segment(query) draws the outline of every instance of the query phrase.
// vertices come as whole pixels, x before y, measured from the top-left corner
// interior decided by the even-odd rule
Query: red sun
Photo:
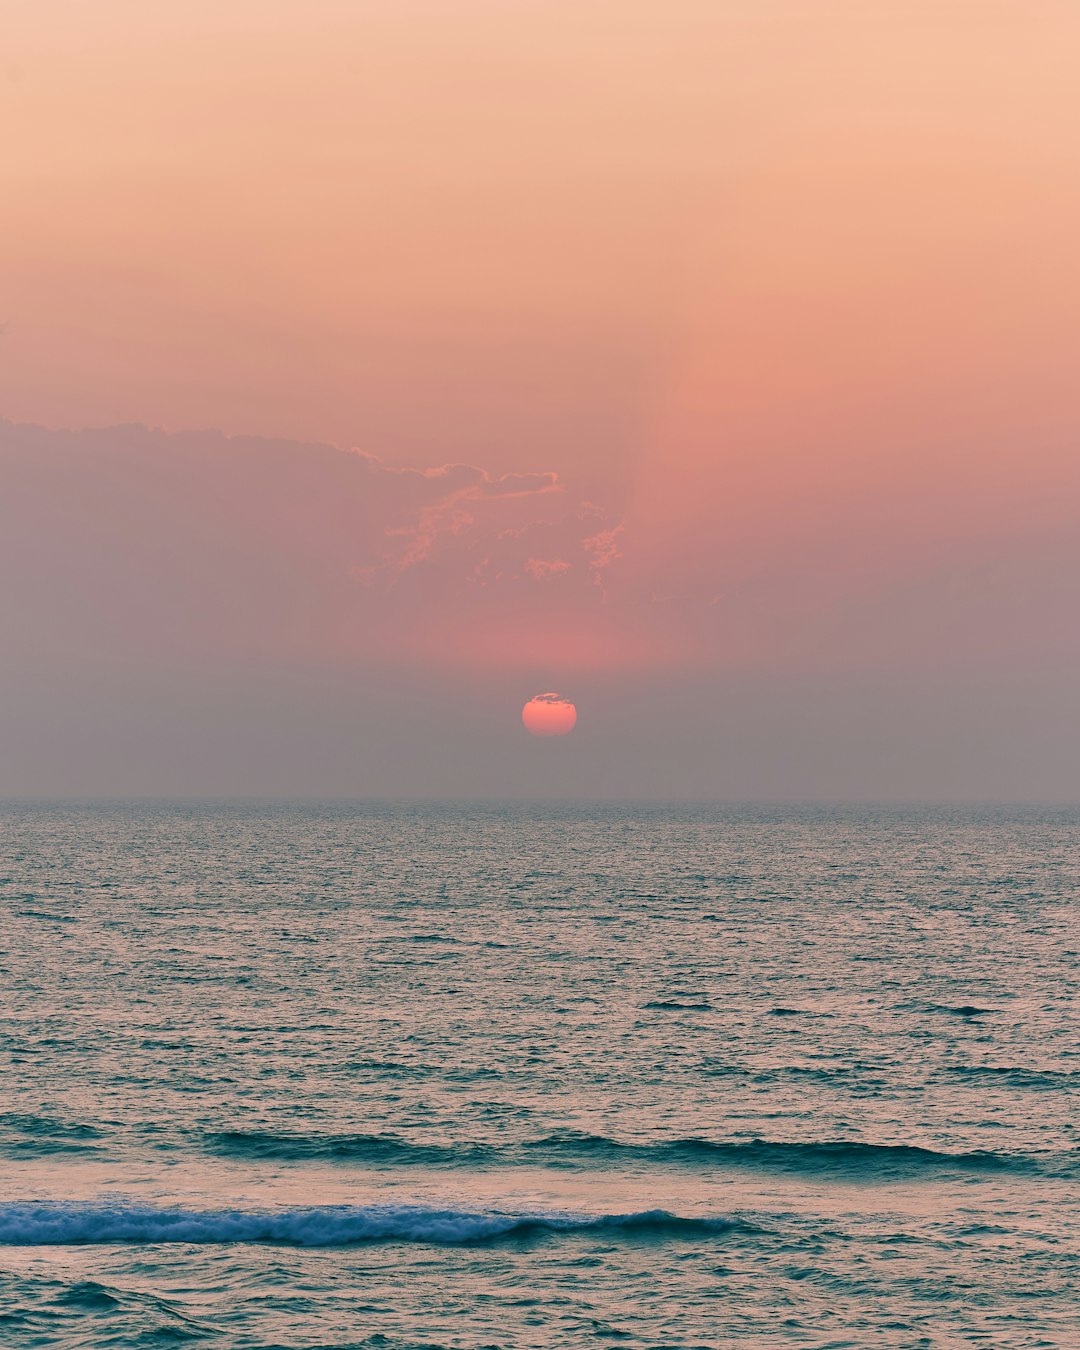
[[[526,703],[522,711],[522,721],[529,732],[535,736],[546,737],[567,735],[574,727],[577,720],[577,711],[573,703],[556,693],[549,692],[535,696]]]

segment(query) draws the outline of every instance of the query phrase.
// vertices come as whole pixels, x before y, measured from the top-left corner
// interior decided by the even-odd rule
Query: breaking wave
[[[0,1205],[0,1244],[9,1246],[178,1243],[195,1244],[255,1243],[316,1247],[387,1241],[439,1244],[468,1244],[518,1236],[602,1232],[609,1235],[658,1239],[699,1239],[737,1230],[756,1231],[752,1225],[733,1219],[683,1217],[659,1210],[628,1214],[591,1216],[549,1212],[525,1213],[444,1209],[407,1205],[334,1206],[270,1211],[171,1209],[107,1202],[17,1202]]]

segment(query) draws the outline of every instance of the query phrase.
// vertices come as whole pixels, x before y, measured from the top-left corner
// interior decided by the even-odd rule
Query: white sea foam
[[[680,1218],[662,1211],[594,1216],[552,1212],[517,1213],[444,1209],[405,1205],[338,1206],[270,1211],[168,1209],[114,1202],[17,1202],[0,1205],[0,1245],[124,1244],[261,1242],[312,1246],[326,1246],[375,1241],[400,1241],[445,1244],[475,1242],[528,1231],[569,1232],[598,1229],[679,1234],[718,1232],[734,1226],[730,1220]]]

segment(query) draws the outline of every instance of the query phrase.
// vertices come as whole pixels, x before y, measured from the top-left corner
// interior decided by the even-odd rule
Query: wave
[[[450,1166],[474,1164],[492,1160],[494,1151],[481,1145],[456,1146],[427,1143],[415,1143],[394,1135],[350,1134],[315,1135],[233,1130],[206,1135],[205,1142],[211,1151],[237,1157],[291,1161],[316,1160],[320,1159],[402,1165]]]
[[[0,1246],[181,1243],[192,1244],[258,1243],[303,1246],[333,1246],[386,1241],[440,1244],[471,1244],[515,1237],[598,1232],[614,1237],[693,1240],[716,1236],[736,1230],[755,1232],[754,1226],[737,1219],[683,1217],[661,1210],[615,1215],[579,1215],[550,1212],[519,1213],[447,1209],[410,1205],[335,1206],[269,1211],[172,1209],[104,1202],[17,1202],[0,1205]]]
[[[26,1113],[2,1113],[0,1117],[0,1125],[19,1130],[25,1134],[82,1139],[100,1137],[101,1132],[96,1126]]]
[[[1048,1069],[1038,1070],[1016,1065],[999,1065],[976,1064],[944,1066],[942,1072],[965,1078],[976,1079],[985,1079],[1008,1086],[1059,1090],[1070,1085],[1080,1076],[1078,1072]]]
[[[852,1140],[782,1141],[763,1139],[716,1141],[696,1137],[652,1142],[625,1141],[579,1132],[560,1133],[503,1147],[415,1142],[393,1135],[341,1134],[316,1135],[275,1133],[267,1131],[230,1131],[206,1136],[203,1143],[213,1151],[246,1158],[291,1161],[320,1160],[364,1163],[375,1166],[457,1168],[492,1166],[614,1167],[635,1164],[699,1168],[723,1168],[784,1173],[846,1175],[853,1179],[951,1172],[991,1171],[1075,1175],[1080,1168],[1080,1152],[1011,1154],[980,1150],[950,1152],[909,1144],[884,1144]]]
[[[23,1113],[2,1113],[0,1117],[0,1154],[8,1156],[42,1156],[57,1153],[92,1153],[98,1151],[97,1141],[103,1137],[100,1129],[88,1124]]]
[[[621,1142],[601,1136],[571,1134],[539,1140],[522,1147],[538,1156],[619,1161],[644,1161],[677,1165],[718,1166],[809,1174],[817,1173],[884,1174],[950,1171],[1030,1171],[1070,1172],[1077,1167],[1077,1151],[1055,1155],[1005,1154],[988,1151],[945,1152],[914,1145],[872,1143],[857,1141],[773,1141],[760,1138],[742,1141],[720,1142],[692,1138],[654,1143]]]

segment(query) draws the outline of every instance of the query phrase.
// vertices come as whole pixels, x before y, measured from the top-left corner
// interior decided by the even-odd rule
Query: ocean
[[[0,805],[0,1343],[26,1350],[203,1345],[256,1350],[585,1347],[1078,1347],[1080,1340],[1077,972],[1080,816],[1075,810],[192,802]]]

